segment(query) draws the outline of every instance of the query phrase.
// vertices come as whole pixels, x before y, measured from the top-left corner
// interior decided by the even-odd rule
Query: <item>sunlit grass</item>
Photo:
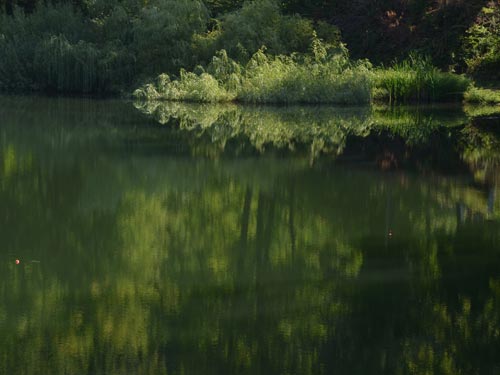
[[[469,90],[465,94],[464,98],[467,103],[482,104],[487,104],[491,105],[500,104],[500,90],[494,90],[490,89],[478,88],[472,85]]]
[[[274,104],[326,104],[349,105],[369,104],[373,102],[392,104],[443,102],[459,102],[463,100],[464,94],[471,84],[470,80],[464,76],[440,71],[426,59],[414,57],[388,68],[373,68],[368,61],[351,61],[346,50],[339,49],[333,54],[328,54],[318,40],[313,40],[313,51],[312,55],[270,56],[260,50],[250,59],[249,63],[244,66],[230,59],[224,49],[218,53],[207,68],[198,67],[193,74],[181,71],[180,77],[172,80],[168,75],[161,75],[155,84],[147,84],[135,91],[134,98],[146,100],[161,100],[207,102],[232,102]]]
[[[369,65],[364,62],[351,62],[345,53],[329,57],[268,56],[261,50],[256,53],[247,65],[243,66],[228,58],[225,51],[219,52],[205,72],[203,68],[198,68],[196,74],[182,71],[178,79],[172,80],[166,75],[159,76],[156,83],[143,86],[134,92],[134,97],[138,99],[207,102],[225,102],[232,101],[248,103],[264,103],[285,104],[296,103],[317,104],[321,103],[342,104],[368,104],[371,99],[371,85]]]

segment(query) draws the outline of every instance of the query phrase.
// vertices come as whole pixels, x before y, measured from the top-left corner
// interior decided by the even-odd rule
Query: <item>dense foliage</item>
[[[351,51],[356,58],[366,57],[375,62],[390,62],[393,58],[405,56],[409,51],[418,50],[433,57],[435,63],[442,67],[457,64],[460,69],[464,68],[463,61],[463,40],[467,30],[475,25],[484,25],[484,18],[480,14],[484,7],[498,7],[498,0],[441,1],[431,0],[359,0],[353,1],[333,0],[329,1],[319,0],[282,0],[278,2],[284,11],[290,14],[299,14],[304,18],[336,25],[340,28]],[[202,0],[212,17],[223,18],[225,14],[240,9],[245,0]],[[43,0],[0,0],[0,10],[11,14],[17,5],[27,11],[32,12]],[[104,1],[76,0],[54,0],[51,2],[70,2],[86,13],[92,13],[96,3]],[[143,0],[122,0],[118,2],[131,9],[137,15],[140,7],[151,2]],[[106,2],[112,4],[118,1],[117,0]]]
[[[309,46],[314,30],[312,21],[296,16],[283,15],[275,1],[267,0],[246,3],[242,8],[211,21],[209,9],[200,0],[153,0],[144,5],[139,1],[100,0],[77,7],[67,4],[52,5],[39,4],[28,14],[20,8],[13,8],[12,13],[0,16],[0,47],[2,54],[0,61],[0,89],[15,90],[38,90],[75,93],[115,92],[130,87],[144,77],[150,77],[162,73],[177,74],[181,68],[191,69],[200,64],[206,64],[217,50],[224,49],[240,62],[246,63],[252,55],[264,45],[274,54],[298,52],[305,52]],[[322,25],[320,35],[335,43],[339,43],[339,35],[335,27]]]
[[[113,91],[118,87],[131,82],[134,72],[136,59],[133,53],[124,43],[125,38],[114,37],[117,31],[112,29],[112,24],[119,16],[119,8],[107,16],[107,23],[91,22],[69,5],[58,5],[54,6],[40,6],[29,16],[17,8],[12,16],[3,16],[0,21],[0,48],[2,52],[0,63],[0,89],[15,90],[39,90],[72,93],[88,93]]]
[[[350,2],[339,1],[267,0],[244,1],[240,0],[84,0],[45,2],[34,0],[0,0],[0,91],[37,91],[64,93],[110,93],[127,92],[161,74],[174,82],[178,93],[169,99],[198,100],[207,93],[210,101],[234,99],[253,102],[319,102],[352,103],[367,102],[366,71],[370,63],[351,61],[341,53],[320,62],[310,44],[320,40],[338,50],[349,48],[349,55],[357,59],[369,58],[374,63],[385,61],[389,69],[376,69],[372,79],[376,98],[393,101],[438,101],[460,99],[468,84],[464,78],[442,73],[451,70],[467,72],[474,75],[498,74],[500,35],[498,1],[444,2],[385,0],[376,2],[361,0]],[[210,68],[218,51],[223,51],[239,68],[231,77],[222,78],[211,73]],[[415,51],[422,56],[429,56],[424,65],[411,63]],[[267,61],[255,64],[256,52]]]

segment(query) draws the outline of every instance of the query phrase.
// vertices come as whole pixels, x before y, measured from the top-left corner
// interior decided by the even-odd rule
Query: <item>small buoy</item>
[[[18,259],[16,259],[15,262],[16,265],[19,265],[20,264],[20,260]]]
[[[392,237],[393,235],[393,233],[391,229],[388,234],[389,237]]]

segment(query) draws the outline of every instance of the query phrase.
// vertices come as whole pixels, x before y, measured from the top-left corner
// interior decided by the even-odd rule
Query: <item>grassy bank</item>
[[[388,68],[379,68],[374,71],[374,98],[376,101],[387,102],[390,104],[397,104],[415,102],[455,102],[463,100],[465,93],[471,85],[471,81],[465,76],[442,72],[432,65],[430,60],[416,56],[411,56],[401,63],[397,63]]]
[[[230,102],[287,104],[294,103],[305,103],[365,104],[371,102],[371,74],[370,65],[366,62],[351,62],[344,51],[328,57],[322,46],[317,45],[312,56],[281,56],[274,57],[266,55],[263,50],[259,50],[245,66],[229,58],[225,50],[220,51],[213,59],[206,69],[199,67],[193,72],[182,71],[177,79],[172,79],[166,75],[159,76],[155,83],[145,85],[134,92],[134,97],[139,99],[202,102]]]
[[[245,66],[232,60],[224,50],[218,52],[206,69],[200,66],[192,72],[181,71],[179,77],[173,78],[165,74],[159,76],[155,82],[147,84],[136,90],[133,95],[137,99],[200,102],[228,102],[290,104],[294,103],[355,105],[376,102],[392,104],[441,102],[461,102],[472,82],[464,76],[440,71],[424,58],[414,57],[388,68],[374,68],[367,60],[355,61],[350,60],[346,49],[342,47],[332,49],[315,37],[312,42],[311,54],[269,56],[261,48]]]

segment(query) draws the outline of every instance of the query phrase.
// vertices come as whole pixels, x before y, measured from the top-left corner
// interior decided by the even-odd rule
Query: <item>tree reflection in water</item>
[[[455,109],[372,109],[195,107],[169,104],[142,110],[151,114],[145,117],[128,103],[53,99],[4,99],[0,99],[0,236],[3,250],[0,259],[0,373],[50,374],[54,373],[249,374],[393,373],[400,374],[490,374],[499,371],[500,266],[499,211],[496,195],[498,135],[494,128]],[[152,117],[170,125],[158,126]]]

